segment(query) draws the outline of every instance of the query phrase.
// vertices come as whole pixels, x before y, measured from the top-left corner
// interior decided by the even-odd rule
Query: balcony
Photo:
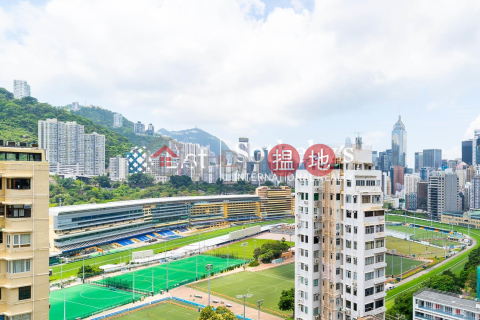
[[[456,319],[463,319],[474,320],[476,319],[472,318],[466,316],[462,314],[447,313],[442,311],[438,309],[428,308],[420,306],[417,305],[416,308],[418,310],[424,310],[429,312],[430,313],[438,313],[436,314],[447,316]]]

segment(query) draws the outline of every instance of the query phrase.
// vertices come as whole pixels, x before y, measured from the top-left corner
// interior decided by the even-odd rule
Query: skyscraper
[[[85,175],[105,175],[105,136],[94,132],[91,134],[84,134],[84,147],[85,151],[84,154],[85,162],[84,169]]]
[[[134,123],[134,132],[137,134],[145,134],[145,125],[139,121],[136,123]]]
[[[113,126],[114,128],[118,127],[122,127],[123,123],[123,118],[121,114],[119,113],[114,113],[113,118]]]
[[[428,178],[428,212],[431,214],[432,218],[440,218],[441,214],[445,211],[445,173],[441,171],[436,171],[431,173],[431,174]]]
[[[238,161],[241,166],[241,173],[250,173],[249,168],[250,147],[249,143],[249,139],[244,137],[240,137],[239,140],[239,149],[245,151],[247,155],[245,158],[243,155],[238,155]]]
[[[442,150],[440,149],[424,149],[423,152],[423,167],[429,167],[434,169],[435,170],[441,168],[442,160]]]
[[[462,141],[462,161],[466,163],[468,165],[472,165],[472,161],[473,145],[473,140],[468,140],[466,141]]]
[[[392,134],[392,166],[398,166],[405,167],[407,162],[407,158],[406,154],[407,148],[407,133],[405,129],[405,126],[401,120],[401,115],[398,120],[393,127]]]
[[[423,152],[415,152],[415,173],[419,173],[421,168],[423,167]]]
[[[474,129],[474,137],[472,141],[472,165],[475,166],[480,165],[480,129],[476,129],[475,131]]]
[[[391,175],[390,173],[392,186],[391,187],[391,192],[394,196],[397,192],[401,192],[403,190],[404,182],[404,167],[400,166],[393,166],[391,169]]]
[[[295,290],[295,318],[304,320],[323,319],[335,319],[344,320],[372,315],[377,319],[384,319],[386,309],[384,304],[385,294],[385,227],[381,185],[381,172],[373,169],[370,150],[353,149],[354,164],[343,160],[338,169],[334,169],[325,180],[311,175],[305,170],[297,170],[295,182],[296,199],[295,204],[296,219]]]
[[[17,99],[22,99],[22,98],[31,96],[30,87],[27,83],[26,81],[20,80],[14,80],[14,98]]]

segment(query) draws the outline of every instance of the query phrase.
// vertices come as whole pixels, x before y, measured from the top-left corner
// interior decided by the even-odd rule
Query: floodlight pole
[[[260,320],[260,308],[263,302],[263,299],[257,301],[258,313],[258,320]]]
[[[246,306],[245,308],[246,302],[246,297],[251,297],[254,295],[252,294],[247,294],[243,295],[239,295],[235,296],[239,299],[242,299],[243,298],[244,305],[244,309],[243,318],[245,320],[246,318]]]
[[[229,245],[227,245],[227,269],[229,266]]]
[[[85,279],[84,272],[84,267],[85,269],[84,262],[84,255],[83,258],[83,262],[82,277],[82,282],[83,284]]]
[[[63,297],[64,299],[63,303],[64,311],[64,320],[66,320],[66,303],[65,292],[65,288],[63,288],[63,262],[61,265],[61,285],[63,292]]]
[[[427,258],[428,250],[428,246],[426,246],[426,250],[425,263],[425,268],[427,265]]]
[[[240,245],[244,248],[244,268],[245,266],[245,248],[248,244],[248,242],[245,242]]]
[[[198,235],[199,251],[197,255],[196,256],[196,280],[198,280],[198,256],[200,253],[200,232]]]
[[[210,306],[210,281],[211,271],[213,267],[213,264],[207,264],[205,267],[205,269],[208,273],[209,278],[208,279],[208,306]]]
[[[153,262],[152,264],[152,268],[151,266],[152,274],[152,297],[154,294],[154,273]]]

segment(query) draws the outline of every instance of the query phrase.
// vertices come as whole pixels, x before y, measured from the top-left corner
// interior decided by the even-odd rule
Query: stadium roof
[[[479,309],[476,308],[477,301],[465,299],[453,293],[441,292],[437,290],[425,289],[413,295],[416,298],[424,299],[430,301],[437,302],[441,304],[453,307],[457,307],[462,308],[469,311],[477,313]]]
[[[220,195],[218,196],[190,196],[174,197],[154,198],[111,202],[98,204],[86,204],[57,207],[53,207],[49,209],[49,215],[54,216],[71,213],[77,211],[95,210],[117,208],[129,206],[140,206],[159,203],[180,202],[199,202],[217,200],[232,200],[237,199],[242,200],[255,199],[259,199],[260,197],[256,195]]]

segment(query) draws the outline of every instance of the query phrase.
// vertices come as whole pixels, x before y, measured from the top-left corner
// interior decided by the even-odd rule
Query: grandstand
[[[175,239],[192,230],[225,225],[236,222],[282,219],[293,214],[292,207],[292,199],[290,191],[284,188],[280,194],[270,196],[263,186],[262,191],[257,193],[261,195],[231,195],[209,196],[172,197],[122,201],[98,204],[89,204],[50,208],[50,242],[53,246],[51,252],[70,256],[85,252],[86,248],[95,248],[99,251],[110,248],[119,248],[137,243],[155,241],[159,239]],[[267,211],[262,212],[264,207],[270,207]],[[268,205],[269,201],[275,202],[272,206]],[[281,211],[275,214],[275,208]]]

